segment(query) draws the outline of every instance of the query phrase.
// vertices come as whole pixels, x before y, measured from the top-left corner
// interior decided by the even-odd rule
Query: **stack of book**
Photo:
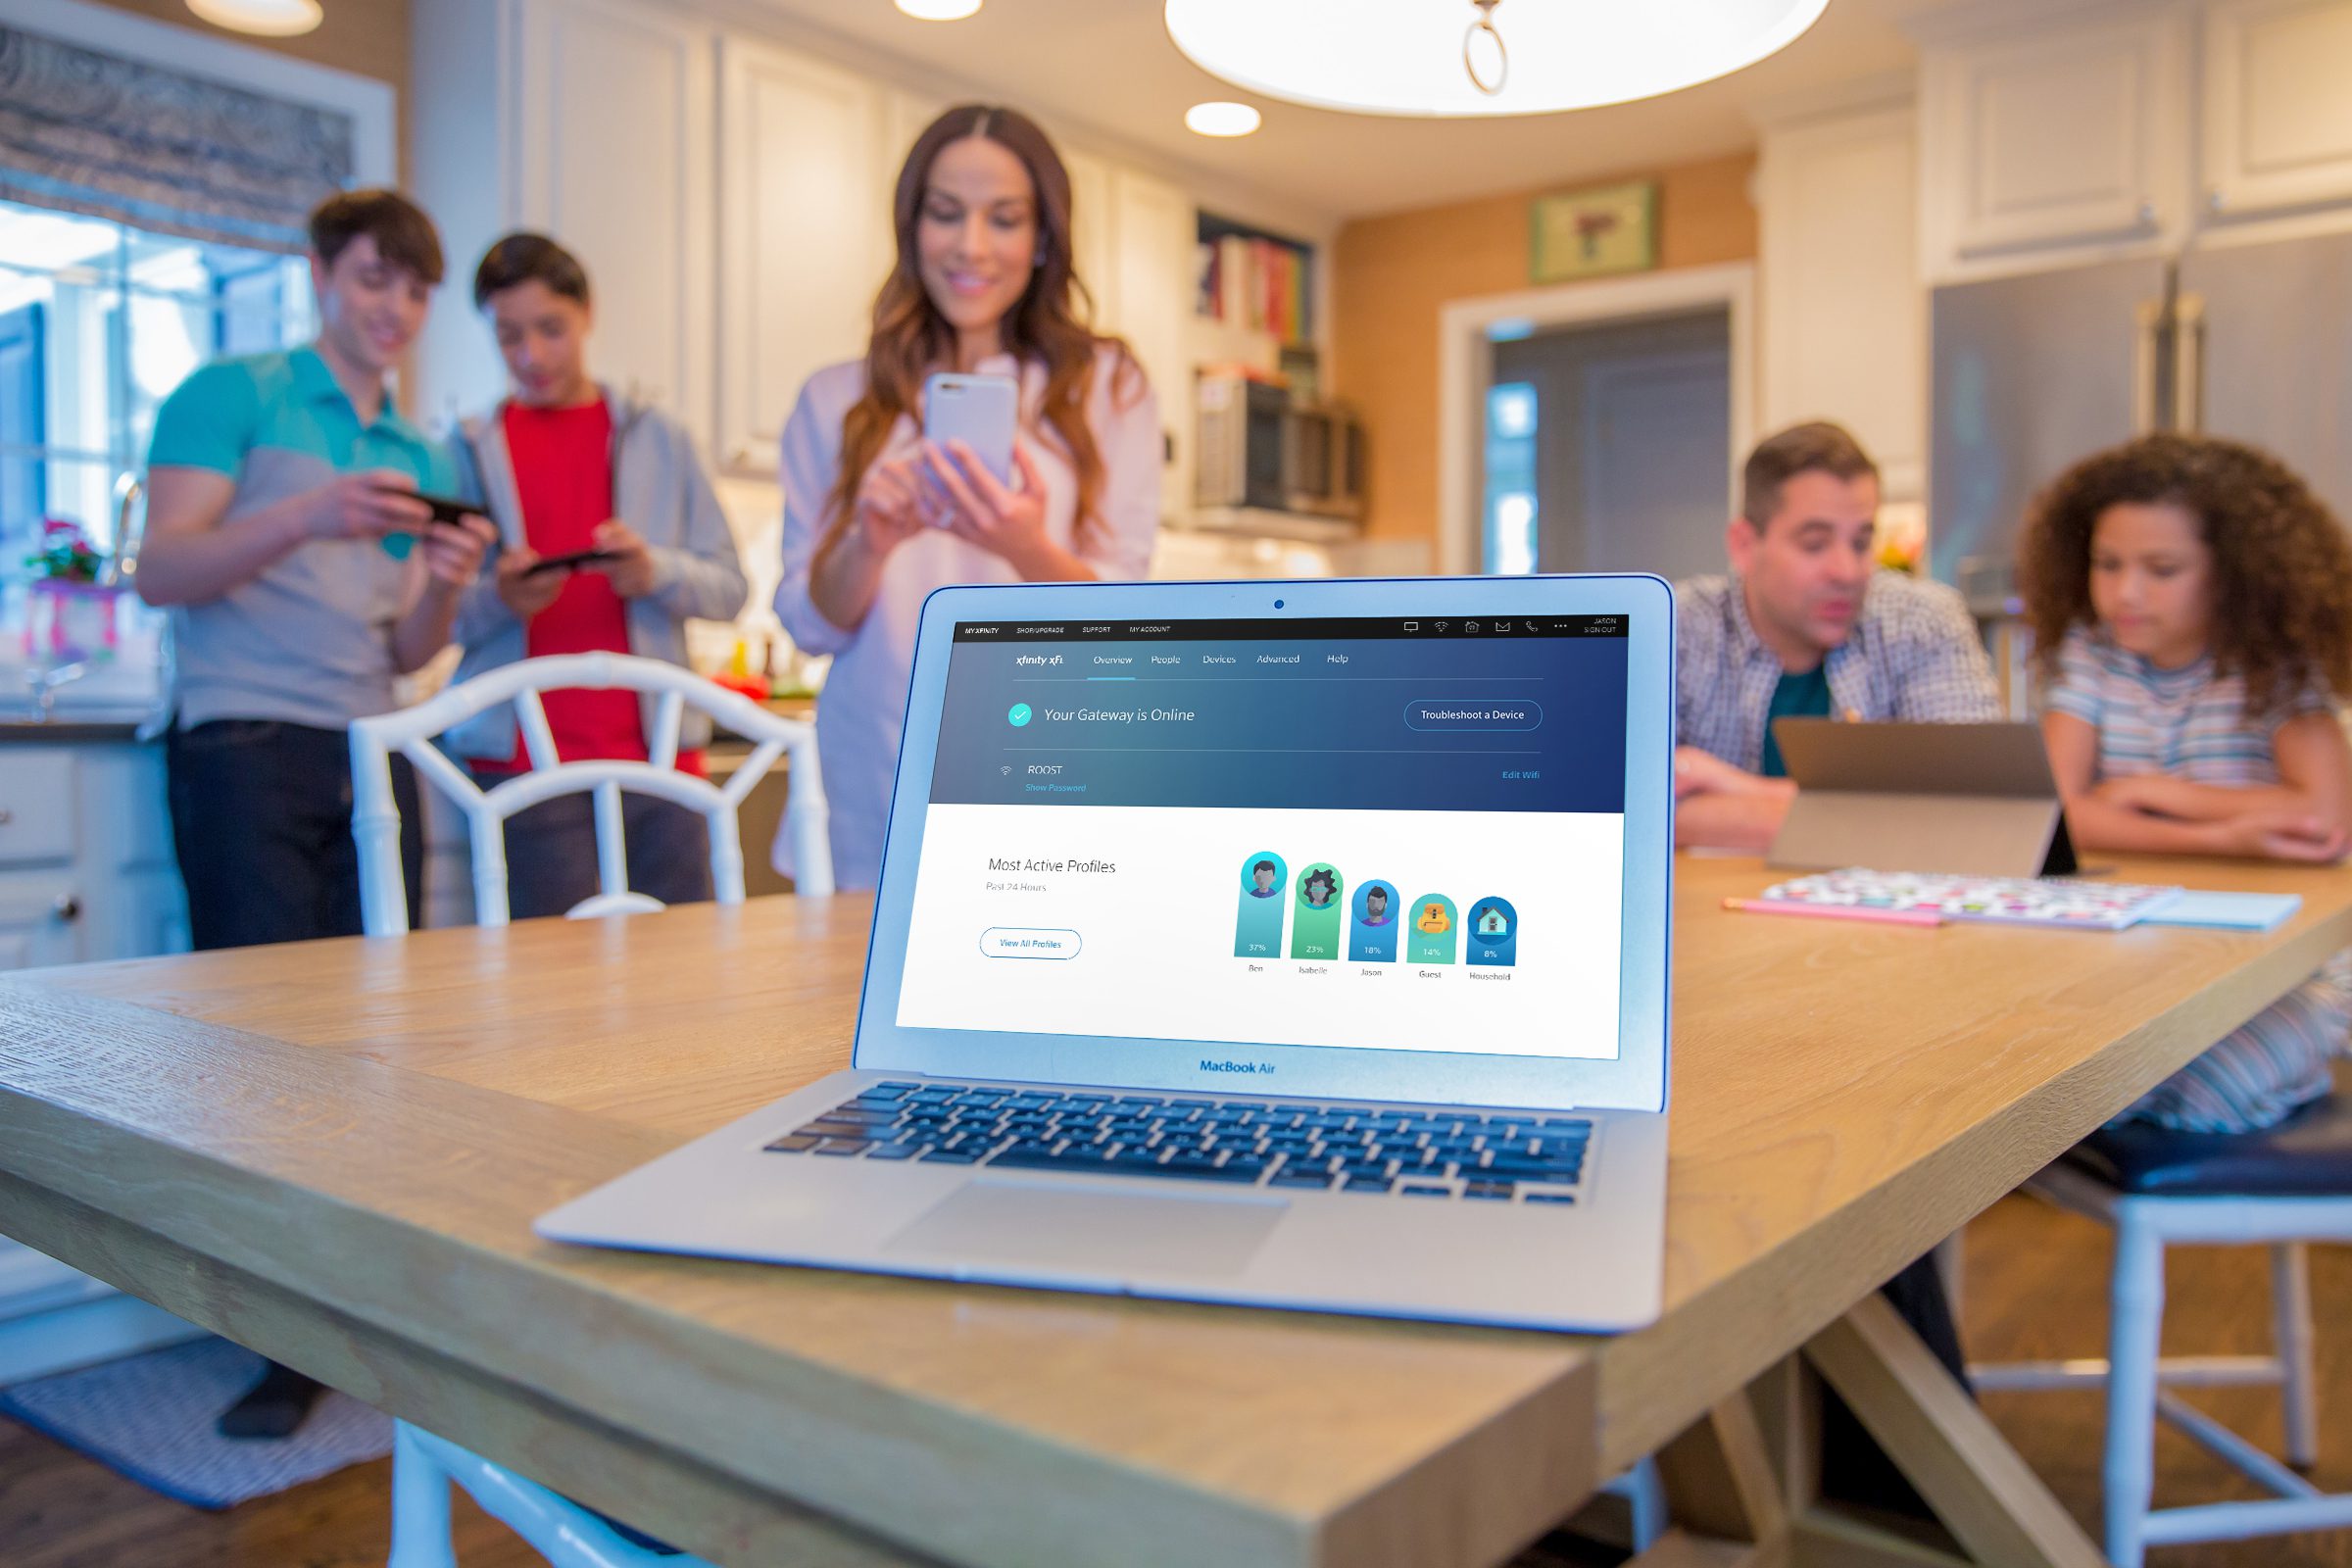
[[[1268,333],[1286,345],[1305,344],[1313,335],[1309,314],[1309,253],[1272,238],[1228,234],[1202,243],[1200,314],[1225,322]]]

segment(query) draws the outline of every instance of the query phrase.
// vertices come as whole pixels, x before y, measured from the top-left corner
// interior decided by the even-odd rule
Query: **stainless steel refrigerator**
[[[2352,234],[2191,250],[2179,259],[2117,263],[1938,289],[1934,296],[1930,538],[1932,574],[1958,586],[1981,616],[1992,621],[2008,600],[2016,536],[2031,499],[2063,468],[2093,451],[2155,428],[2201,430],[2266,447],[2301,472],[2342,519],[2352,522]]]

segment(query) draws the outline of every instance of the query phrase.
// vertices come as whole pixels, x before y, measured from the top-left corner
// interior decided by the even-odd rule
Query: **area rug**
[[[288,1440],[256,1442],[223,1439],[215,1432],[214,1419],[262,1374],[264,1358],[226,1340],[208,1338],[76,1371],[59,1374],[0,1391],[0,1412],[159,1494],[202,1509],[219,1510],[390,1454],[393,1441],[392,1419],[359,1400],[331,1390],[324,1393],[300,1430]]]

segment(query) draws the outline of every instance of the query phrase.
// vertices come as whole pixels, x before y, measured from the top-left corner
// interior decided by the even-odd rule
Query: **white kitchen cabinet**
[[[1927,302],[1917,274],[1917,142],[1912,105],[1896,103],[1773,125],[1761,137],[1759,174],[1762,405],[1757,427],[1768,431],[1812,418],[1832,418],[1849,427],[1881,465],[1887,500],[1913,500],[1923,493],[1927,427]]]
[[[1113,166],[1108,161],[1077,148],[1063,147],[1061,153],[1072,190],[1074,268],[1093,305],[1093,320],[1098,330],[1111,331],[1119,314],[1119,274]]]
[[[1187,351],[1187,327],[1193,314],[1199,219],[1194,202],[1174,185],[1131,170],[1118,169],[1112,178],[1115,311],[1108,328],[1126,339],[1155,391],[1160,424],[1169,444],[1162,469],[1162,515],[1179,516],[1191,511],[1194,369]]]
[[[2020,258],[2088,257],[2162,247],[2186,232],[2189,124],[2187,11],[2180,4],[2139,3],[2058,13],[2025,8],[1965,14],[1970,32],[1930,35],[1921,65],[1922,188],[1931,198],[1924,213],[1923,246],[1932,275],[1966,271],[1970,264]]]
[[[890,97],[869,79],[768,45],[730,38],[722,45],[720,69],[721,272],[719,438],[716,457],[729,469],[769,472],[777,466],[779,438],[803,383],[817,368],[863,354],[874,296],[892,265],[890,194],[898,164],[888,153]]]
[[[708,451],[712,433],[715,266],[714,27],[664,8],[619,0],[516,0],[513,218],[522,225],[545,229],[581,258],[601,302],[595,347],[596,371],[671,412]],[[479,181],[495,164],[495,148],[484,147],[472,171],[452,171],[453,177]]]
[[[185,906],[170,835],[161,746],[135,743],[126,736],[119,740],[56,743],[12,738],[0,741],[0,969],[138,956],[184,950],[187,944]]]
[[[2352,202],[2352,0],[2210,0],[2203,17],[2204,120],[2201,198],[2209,219],[2235,220],[2270,212],[2321,204]]]
[[[0,739],[0,969],[140,956],[186,949],[185,906],[171,844],[161,746],[135,743],[127,737],[99,740]],[[0,1236],[0,1385],[191,1338],[198,1329]]]

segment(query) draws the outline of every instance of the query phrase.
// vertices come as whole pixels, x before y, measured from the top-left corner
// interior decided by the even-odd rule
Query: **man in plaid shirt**
[[[1951,589],[1873,566],[1879,481],[1876,466],[1849,433],[1833,423],[1795,425],[1760,443],[1744,466],[1742,513],[1727,529],[1733,575],[1697,579],[1678,586],[1677,842],[1761,849],[1773,839],[1794,794],[1769,727],[1780,716],[1837,716],[1852,720],[1977,721],[2003,717],[1988,659],[1960,599]],[[1834,1396],[1825,1410],[1823,1482],[1835,1496],[1906,1512],[1927,1513],[1915,1492]],[[1898,1272],[1881,1290],[1954,1377],[1966,1381],[1957,1326],[1932,1255]]]
[[[1847,431],[1827,422],[1798,425],[1762,441],[1744,466],[1742,512],[1726,533],[1734,574],[1693,579],[1678,587],[1677,842],[1761,849],[1775,836],[1793,793],[1769,726],[1781,716],[1838,716],[1851,720],[1978,721],[2004,717],[1985,649],[1958,595],[1950,588],[1873,567],[1879,470]]]

